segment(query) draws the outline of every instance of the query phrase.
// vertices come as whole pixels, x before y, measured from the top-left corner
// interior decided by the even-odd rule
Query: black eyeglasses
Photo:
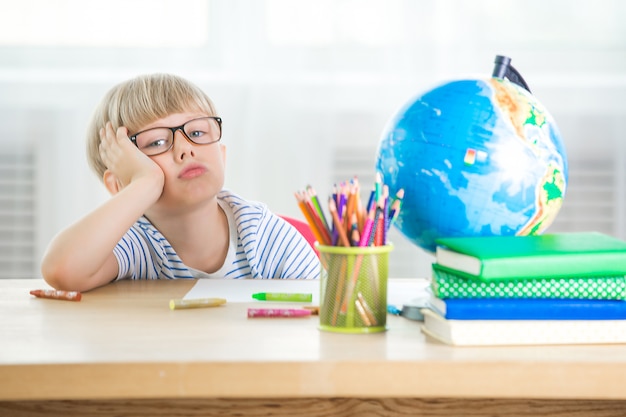
[[[149,156],[157,155],[166,152],[173,147],[175,132],[180,130],[186,138],[194,144],[203,145],[207,145],[217,142],[221,139],[222,131],[222,119],[219,117],[203,117],[188,121],[184,124],[176,127],[158,127],[145,130],[128,137],[143,153]]]

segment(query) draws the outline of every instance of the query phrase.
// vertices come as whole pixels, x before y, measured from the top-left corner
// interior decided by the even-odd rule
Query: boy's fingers
[[[116,138],[120,141],[127,141],[129,140],[127,128],[122,126],[123,127],[119,127],[116,132]]]
[[[101,145],[106,142],[110,142],[111,138],[111,134],[113,134],[113,131],[110,122],[106,122],[108,123],[104,126],[106,127],[100,129],[100,133]]]

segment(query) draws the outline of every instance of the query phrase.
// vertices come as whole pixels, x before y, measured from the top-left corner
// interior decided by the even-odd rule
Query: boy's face
[[[186,138],[182,132],[179,130],[175,132],[173,147],[166,152],[150,157],[161,168],[165,176],[165,181],[162,194],[154,208],[166,213],[183,210],[205,202],[209,198],[214,198],[224,185],[225,159],[225,147],[219,142],[201,145],[193,143]],[[210,116],[206,114],[195,112],[173,114],[142,127],[141,131],[157,127],[173,127],[182,125],[193,119]]]

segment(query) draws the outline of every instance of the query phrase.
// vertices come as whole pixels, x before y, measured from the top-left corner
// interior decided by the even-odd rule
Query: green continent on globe
[[[562,205],[566,182],[562,172],[555,166],[550,166],[539,185],[540,189],[537,192],[537,212],[517,233],[517,235],[539,234],[543,233],[552,222],[556,216]]]

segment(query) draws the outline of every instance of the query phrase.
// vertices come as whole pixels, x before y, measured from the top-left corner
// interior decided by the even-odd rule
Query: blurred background
[[[292,194],[310,184],[326,199],[333,185],[357,175],[366,191],[373,183],[377,146],[385,123],[407,100],[441,82],[458,78],[491,76],[495,54],[506,55],[528,83],[535,96],[548,108],[561,130],[569,160],[569,185],[560,214],[549,231],[596,230],[626,239],[626,144],[626,2],[615,0],[382,0],[94,0],[87,2],[76,0],[0,0],[0,255],[0,278],[40,278],[39,262],[48,243],[55,234],[109,197],[86,163],[84,133],[94,107],[110,87],[135,75],[166,71],[186,77],[203,88],[214,101],[224,121],[223,141],[227,147],[227,187],[247,198],[266,202],[274,212],[303,218]],[[394,230],[390,237],[396,247],[391,256],[390,277],[429,277],[431,257]]]

